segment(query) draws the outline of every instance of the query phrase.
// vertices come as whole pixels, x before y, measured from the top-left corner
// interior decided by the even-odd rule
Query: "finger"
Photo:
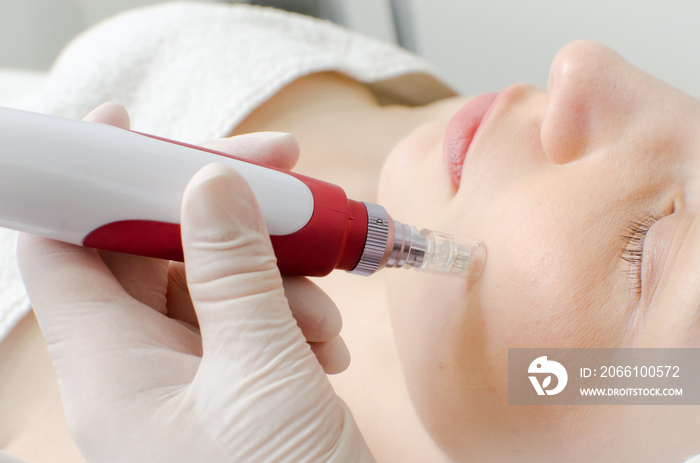
[[[224,361],[216,363],[228,370],[238,368],[248,373],[269,368],[270,363],[278,365],[276,374],[283,375],[288,374],[282,366],[298,368],[303,362],[310,368],[309,360],[318,367],[290,311],[265,224],[253,193],[243,178],[231,168],[218,164],[212,164],[203,168],[192,178],[185,191],[182,208],[182,234],[188,285],[201,330],[204,359],[217,358]]]
[[[230,138],[212,140],[201,145],[210,149],[237,156],[243,159],[259,162],[275,167],[288,170],[293,168],[299,158],[299,146],[294,136],[288,133],[276,132],[261,132],[245,134]],[[176,265],[172,262],[169,269],[168,282],[167,311],[169,317],[182,321],[194,327],[198,326],[197,318],[191,300],[186,282],[184,266]]]
[[[168,261],[101,250],[98,252],[103,261],[123,289],[134,299],[161,313],[166,314],[166,292],[168,284]]]
[[[213,140],[205,143],[201,146],[214,150],[233,155],[242,159],[249,160],[265,164],[285,170],[291,170],[298,160],[300,151],[297,140],[292,134],[280,132],[256,132],[228,138]]]
[[[124,107],[115,103],[107,102],[99,106],[90,112],[84,119],[85,121],[101,123],[114,126],[128,130],[130,127],[130,119],[128,113]]]
[[[284,277],[284,290],[294,317],[308,342],[318,342],[329,341],[338,336],[342,327],[342,320],[340,312],[331,298],[316,285],[308,279],[303,277]]]
[[[243,178],[231,168],[217,163],[203,168],[192,178],[185,191],[182,208],[182,236],[188,284],[200,327],[202,346],[201,361],[190,388],[195,396],[205,398],[197,409],[206,415],[211,414],[223,428],[234,425],[256,426],[262,417],[275,417],[264,432],[242,438],[224,436],[244,455],[256,455],[259,448],[273,436],[276,442],[298,442],[299,436],[308,434],[308,422],[326,423],[326,417],[339,417],[338,400],[323,371],[292,315],[284,292],[281,278],[262,216],[253,193]]]
[[[292,314],[308,342],[322,342],[331,340],[339,335],[342,325],[342,319],[338,308],[328,295],[307,278],[296,276],[284,276],[283,281],[284,291],[288,301]],[[194,327],[198,326],[197,318],[187,284],[184,264],[177,262],[171,262],[168,273],[167,306],[167,316],[182,321]]]
[[[196,328],[199,326],[195,310],[189,292],[184,264],[180,262],[170,262],[168,270],[167,303],[167,313],[168,317],[181,321],[192,327]]]
[[[318,343],[310,343],[311,348],[326,374],[337,374],[344,371],[348,368],[351,359],[349,351],[342,337],[337,336],[330,341]]]

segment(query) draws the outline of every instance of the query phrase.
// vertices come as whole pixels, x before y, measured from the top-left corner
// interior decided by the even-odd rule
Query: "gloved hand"
[[[333,391],[319,362],[332,372],[347,365],[347,352],[339,337],[340,317],[330,299],[307,279],[295,278],[283,282],[277,269],[266,229],[251,190],[235,171],[220,165],[209,165],[196,174],[186,188],[182,208],[182,235],[186,265],[93,250],[26,235],[21,236],[18,251],[21,272],[58,375],[67,419],[77,444],[88,462],[344,462],[374,461],[346,406]],[[299,150],[291,137],[251,135],[218,142],[214,148],[241,156],[260,154],[267,162],[290,168]],[[89,118],[126,127],[129,119],[123,109],[110,105],[94,111]],[[315,342],[316,357],[306,341]]]

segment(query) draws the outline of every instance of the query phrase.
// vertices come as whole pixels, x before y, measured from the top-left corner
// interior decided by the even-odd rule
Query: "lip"
[[[455,189],[459,188],[464,163],[473,140],[479,128],[489,112],[499,94],[495,93],[486,93],[471,100],[456,113],[451,118],[447,126],[443,142],[443,160],[448,170],[449,175]]]

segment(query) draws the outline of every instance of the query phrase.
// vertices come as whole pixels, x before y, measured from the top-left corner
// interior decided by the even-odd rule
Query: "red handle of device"
[[[270,237],[281,273],[289,275],[323,276],[335,269],[352,270],[359,261],[365,246],[368,222],[366,208],[364,203],[348,199],[344,191],[338,186],[274,167],[258,164],[294,177],[303,182],[310,190],[314,199],[314,209],[311,219],[304,227],[292,234]],[[179,224],[145,220],[123,220],[103,225],[89,233],[83,240],[83,246],[157,258],[182,261],[183,255]],[[149,137],[249,163],[251,162],[225,153],[149,135],[142,134]]]

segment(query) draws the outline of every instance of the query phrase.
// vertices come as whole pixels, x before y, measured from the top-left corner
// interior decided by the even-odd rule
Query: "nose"
[[[559,50],[551,65],[548,88],[548,106],[541,128],[541,141],[547,157],[553,162],[559,164],[571,162],[594,152],[597,144],[618,139],[625,122],[638,115],[640,110],[644,111],[649,100],[653,97],[652,78],[633,66],[607,47],[592,41],[576,41]]]

